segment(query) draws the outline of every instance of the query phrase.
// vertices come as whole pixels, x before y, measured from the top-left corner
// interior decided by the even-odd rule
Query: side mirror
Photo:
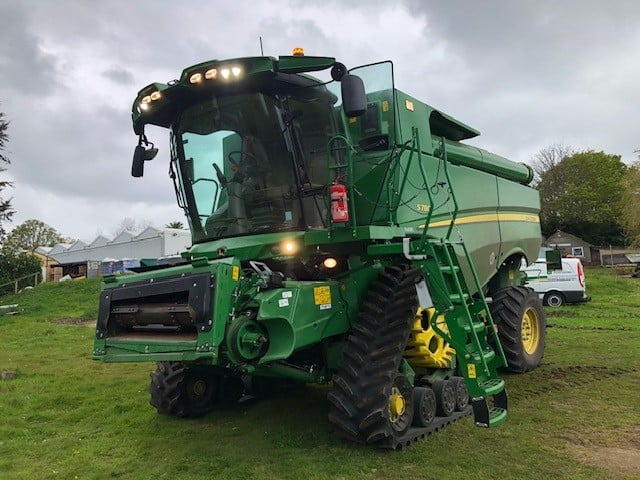
[[[156,156],[158,152],[158,148],[151,148],[145,150],[144,160],[146,161],[153,160]]]
[[[138,178],[143,176],[144,170],[144,162],[151,160],[157,155],[159,149],[155,148],[145,149],[141,144],[135,147],[133,158],[131,173],[132,176]]]
[[[357,117],[363,115],[366,110],[366,99],[364,83],[361,78],[355,75],[346,74],[341,77],[341,91],[344,111],[347,117]]]
[[[145,155],[146,151],[144,147],[140,145],[135,147],[133,158],[131,173],[132,176],[137,178],[143,176],[144,168]]]

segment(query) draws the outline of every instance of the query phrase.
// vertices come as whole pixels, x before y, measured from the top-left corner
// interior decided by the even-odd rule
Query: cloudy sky
[[[14,226],[29,218],[41,219],[67,236],[89,240],[99,233],[111,233],[125,216],[157,226],[185,218],[177,206],[168,175],[168,136],[158,128],[147,132],[161,150],[157,158],[146,166],[144,179],[130,177],[131,156],[136,142],[130,123],[130,107],[138,89],[154,81],[164,82],[178,77],[183,68],[205,60],[259,55],[259,36],[263,37],[265,55],[289,55],[293,46],[304,46],[307,55],[334,56],[350,67],[386,59],[394,60],[396,86],[483,132],[472,143],[517,161],[528,162],[540,148],[557,143],[622,155],[623,161],[632,162],[640,143],[640,1],[510,1],[310,1],[142,1],[0,0],[0,109],[10,121],[8,153],[12,161],[7,173],[13,181]]]

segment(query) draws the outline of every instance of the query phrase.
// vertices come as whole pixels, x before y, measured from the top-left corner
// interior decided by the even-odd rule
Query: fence
[[[13,286],[13,293],[17,293],[22,288],[33,285],[35,287],[38,283],[38,278],[42,275],[39,271],[13,280],[0,285],[0,294],[6,294],[11,292],[11,289],[6,287]],[[32,277],[34,281],[29,281]]]

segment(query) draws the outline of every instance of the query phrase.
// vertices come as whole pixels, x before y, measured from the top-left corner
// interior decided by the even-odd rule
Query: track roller
[[[450,379],[450,381],[453,385],[455,393],[455,404],[456,402],[455,411],[463,411],[469,404],[469,393],[464,378],[455,376]]]
[[[413,396],[414,404],[414,408],[413,425],[419,427],[426,427],[435,419],[437,406],[436,396],[432,389],[428,387],[415,387]]]
[[[456,394],[454,384],[448,380],[433,380],[432,387],[436,397],[437,405],[437,416],[447,417],[453,414],[456,409]]]

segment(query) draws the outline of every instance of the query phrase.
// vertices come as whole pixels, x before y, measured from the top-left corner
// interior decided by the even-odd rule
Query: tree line
[[[629,166],[622,161],[620,156],[591,150],[577,151],[570,147],[561,145],[553,145],[543,149],[534,156],[533,165],[535,176],[534,185],[540,193],[541,206],[540,221],[543,235],[548,236],[559,230],[575,235],[595,245],[625,245],[640,246],[640,160]]]

